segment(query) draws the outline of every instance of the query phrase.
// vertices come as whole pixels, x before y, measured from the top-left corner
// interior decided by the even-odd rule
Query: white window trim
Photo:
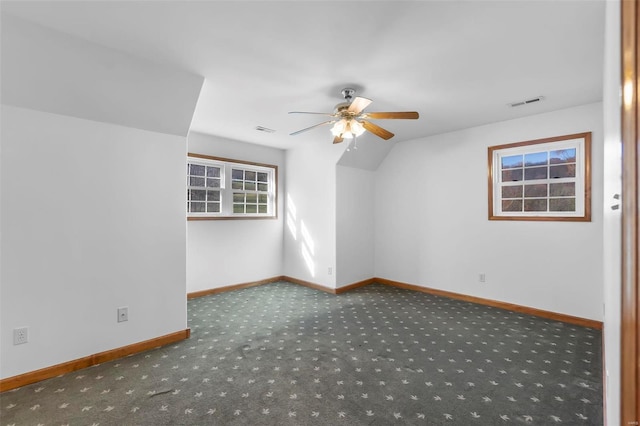
[[[582,133],[543,139],[528,141],[489,147],[489,220],[527,220],[570,221],[591,221],[590,176],[590,160],[591,132]],[[546,151],[576,148],[576,178],[550,178],[532,181],[530,183],[553,183],[576,182],[576,190],[575,194],[576,208],[574,212],[518,212],[502,212],[502,194],[501,187],[509,185],[502,182],[501,158],[508,156]],[[519,181],[513,185],[523,184],[524,181]]]
[[[221,184],[220,188],[209,188],[213,190],[220,190],[221,196],[221,211],[218,213],[204,212],[189,212],[187,208],[187,220],[239,219],[272,219],[277,218],[277,187],[278,167],[274,165],[250,162],[238,160],[192,153],[188,153],[187,160],[187,164],[195,164],[213,166],[217,166],[221,168]],[[232,168],[264,173],[268,174],[269,189],[267,193],[268,198],[267,207],[267,213],[233,213]],[[189,178],[187,173],[186,180],[187,189],[189,189]],[[239,190],[235,191],[244,193],[252,191]]]

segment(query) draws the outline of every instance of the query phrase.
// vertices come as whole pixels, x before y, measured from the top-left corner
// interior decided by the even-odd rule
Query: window
[[[277,166],[239,161],[197,154],[189,153],[187,164],[187,220],[243,218],[273,218],[277,217],[276,210]]]
[[[547,220],[570,221],[590,221],[590,154],[591,132],[489,147],[489,220]]]

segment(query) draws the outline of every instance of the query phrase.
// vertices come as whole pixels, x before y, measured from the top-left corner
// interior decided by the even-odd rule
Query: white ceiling
[[[322,116],[286,114],[294,110],[328,112],[341,100],[342,87],[355,87],[360,95],[374,100],[366,111],[419,111],[420,120],[380,120],[376,122],[396,134],[394,141],[401,141],[602,100],[604,1],[375,1],[254,1],[175,1],[91,1],[1,2],[2,11],[112,48],[206,77],[190,130],[285,149],[311,139],[332,140],[327,126],[292,137],[289,133],[325,120]],[[506,104],[543,95],[545,101],[512,109]],[[272,134],[254,130],[257,125],[277,130]],[[376,137],[365,133],[363,140]]]

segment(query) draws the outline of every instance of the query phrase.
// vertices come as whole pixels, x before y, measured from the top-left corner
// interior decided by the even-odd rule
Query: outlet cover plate
[[[13,331],[13,344],[15,345],[24,344],[28,342],[28,327],[23,327],[19,328],[15,328]]]
[[[128,321],[128,307],[119,307],[117,311],[117,321],[119,322],[123,322]]]

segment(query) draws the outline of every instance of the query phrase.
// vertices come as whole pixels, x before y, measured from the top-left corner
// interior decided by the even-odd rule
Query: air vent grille
[[[540,102],[545,99],[544,98],[543,96],[540,96],[526,100],[522,101],[520,101],[508,104],[511,107],[516,107],[530,104]]]
[[[268,133],[274,133],[276,130],[261,126],[260,127],[259,125],[255,127],[255,130]]]

